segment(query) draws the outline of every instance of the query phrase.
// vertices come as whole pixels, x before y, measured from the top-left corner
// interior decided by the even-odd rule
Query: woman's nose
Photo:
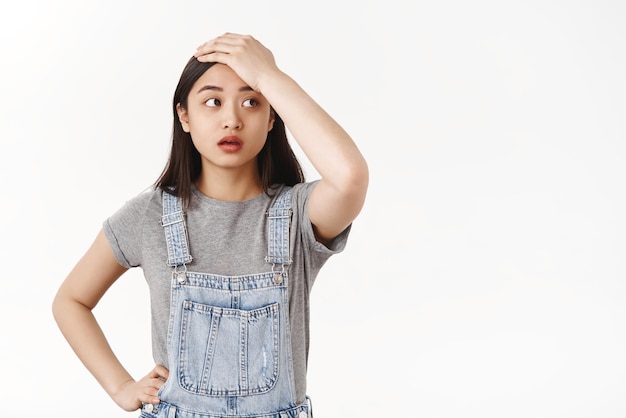
[[[239,129],[242,127],[242,123],[241,118],[237,109],[233,106],[223,106],[223,128],[228,129]]]

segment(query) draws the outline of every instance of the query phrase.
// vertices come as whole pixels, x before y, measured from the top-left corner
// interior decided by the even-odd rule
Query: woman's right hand
[[[250,35],[243,35],[232,33],[226,33],[216,38],[208,41],[198,47],[194,55],[200,62],[216,62],[227,65],[249,86],[256,91],[262,94],[261,83],[263,76],[276,71],[280,72],[276,65],[274,57],[271,51]]]
[[[142,403],[159,404],[160,400],[157,396],[158,390],[163,386],[169,375],[169,371],[161,365],[157,365],[153,370],[141,379],[137,381],[131,380],[124,382],[113,396],[114,401],[122,408],[127,411],[135,411],[141,407]]]

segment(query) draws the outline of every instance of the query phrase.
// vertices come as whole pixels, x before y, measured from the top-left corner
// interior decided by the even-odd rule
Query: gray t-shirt
[[[252,199],[240,202],[228,202],[212,199],[204,195],[194,187],[191,202],[186,214],[191,254],[194,260],[186,266],[189,271],[233,276],[268,271],[268,264],[264,261],[267,254],[267,220],[266,213],[277,196],[277,189],[270,190],[271,197],[263,193]],[[103,228],[113,251],[120,264],[126,267],[142,267],[150,291],[152,316],[152,338],[153,356],[156,363],[168,367],[167,338],[171,287],[170,282],[172,268],[166,265],[167,251],[163,228],[160,224],[162,213],[162,191],[151,189],[140,194],[129,201],[103,224]],[[289,267],[289,311],[291,331],[291,339],[297,398],[299,402],[303,402],[306,394],[306,372],[309,343],[309,294],[318,272],[330,256],[343,250],[349,234],[349,227],[335,239],[329,248],[316,241],[308,215],[307,202],[316,182],[296,184],[292,190],[292,206],[293,214],[290,232],[292,263]]]

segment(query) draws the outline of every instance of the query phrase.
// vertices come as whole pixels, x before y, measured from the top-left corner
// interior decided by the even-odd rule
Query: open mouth
[[[236,137],[224,137],[218,144],[219,146],[226,145],[237,146],[241,146],[242,142]]]
[[[220,149],[226,152],[235,152],[242,148],[243,143],[238,137],[234,136],[229,136],[221,139],[219,143],[217,144]]]

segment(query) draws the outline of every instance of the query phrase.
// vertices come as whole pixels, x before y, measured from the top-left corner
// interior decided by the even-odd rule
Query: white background
[[[626,408],[625,180],[626,176],[626,5],[620,1],[398,1],[105,1],[4,2],[0,14],[1,220],[0,339],[2,417],[132,417],[112,402],[74,356],[52,319],[50,304],[59,284],[90,244],[106,217],[156,180],[166,162],[172,121],[170,100],[182,68],[199,43],[228,31],[253,34],[274,52],[278,65],[295,79],[352,134],[370,164],[371,184],[366,206],[355,223],[347,250],[327,263],[313,291],[309,389],[317,417],[417,417],[421,418],[498,417],[624,417]],[[140,377],[152,368],[147,290],[140,271],[132,271],[115,284],[95,311],[116,352],[134,376]],[[318,175],[303,161],[310,180]]]

